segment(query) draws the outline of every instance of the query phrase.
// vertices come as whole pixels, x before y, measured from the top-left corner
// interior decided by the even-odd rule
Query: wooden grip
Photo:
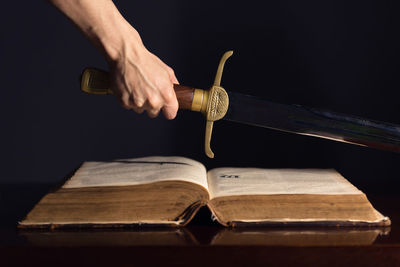
[[[179,105],[179,109],[182,109],[191,110],[192,106],[193,99],[194,95],[194,88],[182,85],[174,84],[174,88]]]

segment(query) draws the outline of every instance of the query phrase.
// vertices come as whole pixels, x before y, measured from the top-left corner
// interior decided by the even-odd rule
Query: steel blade
[[[288,132],[304,135],[312,136],[369,147],[391,151],[400,152],[400,126],[393,124],[383,122],[368,120],[359,117],[304,107],[299,105],[293,105],[281,104],[263,100],[253,96],[244,95],[239,93],[228,92],[229,98],[229,106],[228,111],[223,119],[227,120],[262,127]]]

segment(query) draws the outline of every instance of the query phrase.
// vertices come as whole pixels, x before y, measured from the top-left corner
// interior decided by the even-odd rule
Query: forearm
[[[124,53],[124,48],[129,47],[131,51],[130,52],[136,53],[141,49],[143,49],[143,44],[137,31],[125,20],[111,0],[67,0],[48,0],[75,23],[84,34],[103,54],[109,61],[113,61],[121,57],[121,53]]]
[[[173,88],[173,84],[178,82],[172,69],[145,48],[138,33],[121,15],[111,0],[48,0],[53,4],[75,23],[85,35],[104,55],[109,63],[111,79],[113,84],[112,89],[123,107],[130,109],[140,113],[146,110],[150,117],[156,117],[162,108],[165,118],[172,119],[176,116],[178,108],[178,102]]]

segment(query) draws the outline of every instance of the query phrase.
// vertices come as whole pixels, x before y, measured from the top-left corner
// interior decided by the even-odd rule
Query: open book
[[[96,162],[85,162],[61,188],[44,196],[40,201],[18,226],[23,227],[96,226],[108,227],[130,225],[166,225],[175,226],[186,225],[193,217],[201,206],[207,205],[218,222],[225,226],[285,224],[294,225],[390,225],[390,220],[374,209],[364,193],[360,191],[333,169],[269,169],[247,168],[218,168],[207,171],[204,165],[191,159],[180,157],[147,157],[143,158]]]

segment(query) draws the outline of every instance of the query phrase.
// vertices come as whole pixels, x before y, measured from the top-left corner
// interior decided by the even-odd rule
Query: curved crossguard
[[[207,109],[204,115],[206,116],[205,143],[205,152],[208,157],[214,158],[214,154],[210,146],[211,139],[213,126],[213,122],[223,118],[228,110],[229,102],[229,98],[227,92],[220,85],[223,71],[226,60],[233,54],[233,51],[226,51],[220,60],[217,71],[213,86],[210,89],[208,93]],[[196,97],[196,91],[194,97]]]
[[[215,121],[223,118],[228,110],[229,102],[228,94],[220,85],[224,66],[226,61],[233,53],[233,51],[226,51],[220,60],[215,78],[214,83],[209,90],[197,89],[191,87],[175,84],[174,88],[179,104],[179,108],[200,112],[206,117],[205,142],[205,152],[208,157],[213,158],[214,154],[211,149],[210,145],[214,120]],[[83,72],[81,78],[81,90],[90,94],[113,94],[110,81],[109,75],[107,72],[91,68],[86,68]]]

